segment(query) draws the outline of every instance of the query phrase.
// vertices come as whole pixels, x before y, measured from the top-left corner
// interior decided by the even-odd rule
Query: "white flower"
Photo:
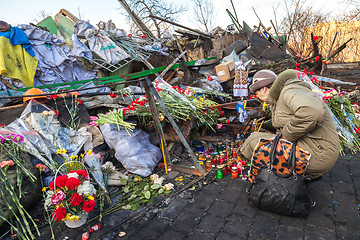
[[[152,174],[150,177],[150,178],[153,182],[155,184],[159,184],[161,186],[163,182],[164,178],[162,177],[160,177],[156,174]]]
[[[73,177],[78,179],[79,175],[75,172],[71,173],[68,173],[67,176],[70,177],[68,178]]]
[[[111,172],[116,170],[116,169],[112,162],[108,161],[106,163],[102,165],[103,170]]]
[[[52,205],[52,201],[51,200],[54,194],[54,192],[52,191],[47,191],[46,194],[47,194],[44,205],[44,207],[47,211],[47,208],[51,206]]]
[[[164,185],[164,189],[167,191],[173,190],[174,188],[174,184],[170,183],[168,183]]]
[[[161,186],[163,182],[164,178],[163,177],[159,177],[161,178],[154,179],[154,184],[159,184]]]
[[[78,186],[77,192],[80,196],[81,195],[91,196],[96,193],[96,191],[95,187],[91,184],[89,180],[85,180],[83,183]]]

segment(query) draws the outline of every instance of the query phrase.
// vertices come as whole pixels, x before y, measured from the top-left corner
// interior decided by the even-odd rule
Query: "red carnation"
[[[83,199],[82,196],[77,193],[74,193],[70,199],[69,201],[72,206],[78,206],[82,203]]]
[[[78,186],[82,183],[81,182],[79,179],[72,177],[71,177],[67,179],[66,182],[66,186],[71,190],[75,190],[77,186]]]
[[[315,61],[318,61],[319,60],[319,56],[316,56],[315,59]]]
[[[110,93],[110,97],[112,98],[116,98],[117,95],[114,93]]]
[[[295,67],[299,67],[300,65],[300,63],[296,63],[295,66]]]
[[[88,174],[86,170],[80,169],[81,170],[76,170],[76,173],[79,175],[83,176],[84,178],[88,176]]]
[[[88,201],[84,201],[84,203],[82,209],[87,212],[89,213],[89,212],[93,211],[93,210],[95,206],[95,201],[91,200],[86,200]]]
[[[313,71],[311,71],[310,70],[309,75],[313,75]]]
[[[295,70],[299,71],[300,69],[299,68],[295,68]]]
[[[315,41],[320,37],[317,36],[313,36],[313,41]]]
[[[81,105],[83,105],[83,104],[82,100],[79,99],[75,102]]]
[[[59,96],[55,94],[54,95],[50,95],[50,100],[53,99],[57,99]]]
[[[66,175],[62,175],[58,177],[49,184],[49,186],[50,190],[54,190],[54,182],[56,183],[56,187],[62,188],[65,187],[66,182],[68,178],[68,176]]]
[[[146,35],[142,35],[142,39],[146,39]]]
[[[53,218],[57,220],[60,221],[66,217],[66,208],[60,207],[59,208],[54,210],[52,215],[55,217]]]

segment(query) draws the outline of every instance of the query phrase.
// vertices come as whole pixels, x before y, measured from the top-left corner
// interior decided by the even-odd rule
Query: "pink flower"
[[[45,171],[47,167],[45,166],[47,165],[40,164],[36,164],[36,168],[37,168],[41,171]]]
[[[95,116],[90,116],[90,120],[93,121],[97,120],[99,118]]]
[[[52,196],[51,201],[53,205],[58,205],[59,202],[65,199],[66,195],[63,191],[59,190],[61,191],[59,191]]]
[[[300,52],[299,54],[298,52],[296,56],[300,58],[301,56]]]
[[[13,160],[7,160],[9,161],[4,161],[0,162],[0,168],[3,168],[9,166],[13,166],[14,164]]]
[[[94,121],[92,121],[88,124],[91,126],[97,127],[99,125]]]

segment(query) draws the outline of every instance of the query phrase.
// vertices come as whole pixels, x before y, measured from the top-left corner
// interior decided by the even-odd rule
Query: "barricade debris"
[[[7,236],[14,231],[19,239],[36,239],[40,234],[40,226],[28,212],[37,202],[42,189],[43,201],[37,206],[42,216],[41,222],[50,226],[47,237],[55,239],[54,226],[63,220],[69,228],[77,228],[82,239],[89,239],[95,232],[108,228],[105,223],[94,225],[94,221],[101,222],[104,217],[117,211],[136,210],[158,197],[176,193],[186,181],[186,188],[193,187],[199,180],[192,180],[191,175],[199,175],[203,179],[222,179],[226,173],[235,179],[246,180],[250,163],[243,160],[238,149],[250,133],[258,131],[273,132],[270,109],[268,105],[249,93],[248,88],[252,76],[257,70],[267,68],[279,73],[288,68],[296,69],[299,78],[308,83],[329,106],[338,130],[342,146],[342,154],[346,151],[360,152],[360,116],[358,104],[360,94],[356,82],[348,82],[337,79],[335,70],[347,68],[345,63],[329,64],[353,39],[346,39],[338,47],[332,46],[324,58],[320,41],[328,36],[317,36],[310,31],[308,49],[300,54],[279,36],[274,37],[261,21],[255,32],[245,22],[241,25],[231,12],[226,10],[234,24],[225,30],[218,27],[208,34],[153,15],[151,17],[179,27],[174,33],[164,32],[161,38],[156,38],[138,17],[132,16],[143,33],[139,35],[127,34],[124,30],[116,28],[112,21],[101,22],[95,26],[83,20],[78,19],[62,8],[54,18],[48,17],[36,25],[9,26],[2,22],[0,33],[0,59],[5,59],[0,65],[0,141],[0,193],[0,226],[8,231]],[[19,62],[15,64],[13,58],[5,58],[7,53]],[[25,91],[34,87],[43,91]],[[201,180],[198,185],[206,184],[209,180]],[[128,11],[129,6],[120,1]],[[184,178],[175,172],[186,174]]]

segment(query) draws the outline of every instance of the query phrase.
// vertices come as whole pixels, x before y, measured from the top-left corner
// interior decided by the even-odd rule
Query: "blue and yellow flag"
[[[32,49],[29,41],[26,34],[19,28],[15,27],[11,27],[11,30],[7,32],[0,32],[0,75],[21,80],[27,87],[33,86],[34,78],[38,62]]]

